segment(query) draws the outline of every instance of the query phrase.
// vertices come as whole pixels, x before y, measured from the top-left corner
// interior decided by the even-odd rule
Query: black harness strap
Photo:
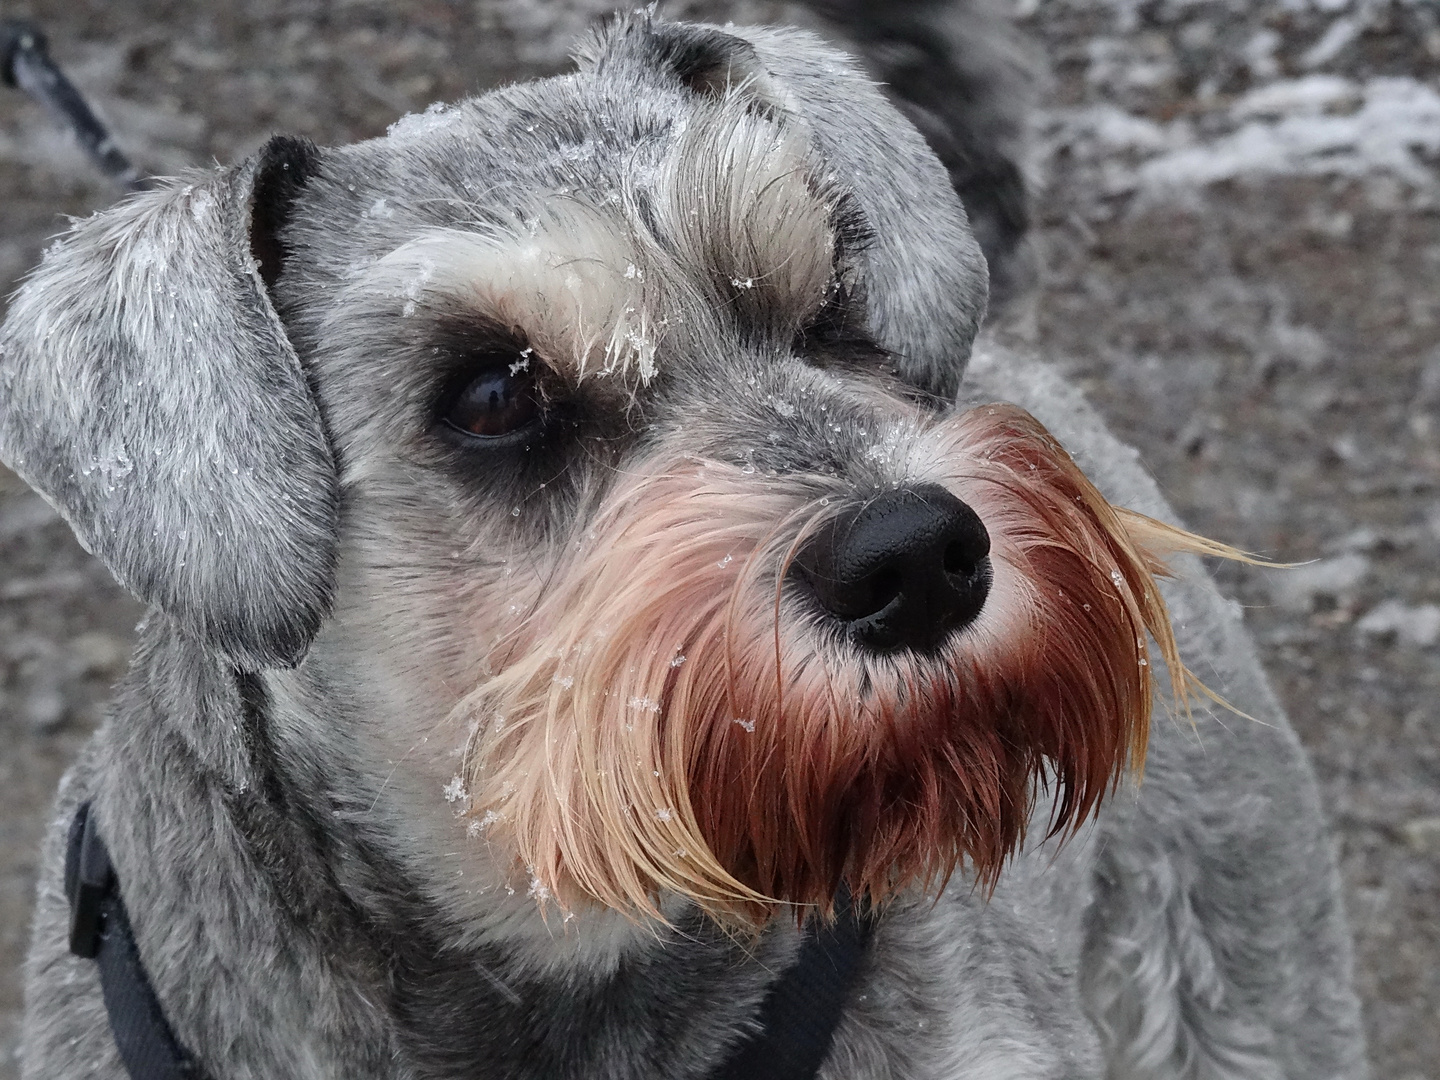
[[[97,960],[106,1011],[120,1055],[131,1080],[204,1080],[201,1072],[173,1034],[143,966],[107,850],[86,802],[79,807],[69,832],[64,882],[71,909],[70,949],[76,955]],[[708,1080],[813,1080],[828,1053],[847,998],[856,982],[874,923],[844,891],[837,901],[837,917],[831,925],[812,923],[802,942],[797,961],[772,986],[762,1004],[759,1019],[763,1028],[742,1042]]]
[[[796,963],[772,986],[760,1008],[761,1030],[750,1037],[712,1074],[710,1080],[813,1080],[827,1057],[847,999],[857,981],[874,925],[873,917],[859,911],[848,890],[841,888],[835,922],[827,926],[814,921],[806,933]]]
[[[97,960],[103,997],[115,1043],[131,1080],[200,1080],[201,1074],[173,1034],[144,969],[109,856],[92,817],[89,803],[81,804],[69,829],[65,869],[65,887],[71,910],[70,950],[78,956]]]

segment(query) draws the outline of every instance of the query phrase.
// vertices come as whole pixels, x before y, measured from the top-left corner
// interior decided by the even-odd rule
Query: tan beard
[[[877,904],[908,886],[937,886],[965,863],[981,887],[989,886],[1021,842],[1042,789],[1053,795],[1052,835],[1078,828],[1123,774],[1143,763],[1155,683],[1147,635],[1168,669],[1172,693],[1183,703],[1189,683],[1156,582],[1168,551],[1238,554],[1163,523],[1111,506],[1035,418],[1013,406],[988,404],[922,429],[908,456],[927,461],[925,481],[939,483],[976,510],[990,535],[993,585],[980,616],[931,657],[859,650],[784,595],[785,574],[799,547],[855,493],[833,478],[800,473],[760,478],[734,465],[675,455],[632,471],[612,490],[528,619],[491,654],[495,672],[461,706],[479,721],[466,756],[474,829],[527,873],[534,893],[565,908],[589,902],[653,917],[662,891],[687,897],[726,925],[762,926],[782,907],[828,911],[839,884]]]

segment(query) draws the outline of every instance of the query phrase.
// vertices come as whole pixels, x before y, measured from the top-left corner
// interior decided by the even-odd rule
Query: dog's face
[[[538,897],[646,912],[671,891],[724,918],[764,921],[777,903],[827,906],[842,882],[877,899],[968,863],[987,880],[1021,840],[1042,778],[1055,796],[1054,827],[1077,824],[1143,746],[1150,703],[1147,632],[1175,659],[1146,543],[1159,528],[1110,508],[1036,422],[1009,406],[951,407],[985,300],[985,268],[943,171],[915,133],[842,58],[800,33],[728,32],[638,19],[621,23],[585,50],[580,72],[401,121],[386,138],[324,153],[281,139],[244,168],[142,197],[65,240],[16,302],[5,340],[0,448],[65,514],[119,577],[222,660],[269,676],[292,739],[351,774],[330,793],[339,813],[388,806],[404,832],[442,823],[484,883],[518,882]]]

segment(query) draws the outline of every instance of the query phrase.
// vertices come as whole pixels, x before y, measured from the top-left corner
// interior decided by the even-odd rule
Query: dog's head
[[[270,675],[360,777],[373,809],[390,784],[455,826],[486,860],[527,876],[536,895],[644,912],[670,890],[721,916],[763,921],[778,903],[826,906],[843,882],[876,900],[969,863],[989,880],[1021,839],[1039,789],[1054,794],[1053,828],[1074,827],[1144,747],[1151,697],[1146,634],[1175,659],[1149,548],[1160,528],[1110,507],[1034,420],[1010,406],[952,407],[986,297],[986,268],[944,171],[916,133],[843,57],[800,32],[727,30],[625,19],[583,49],[579,72],[403,119],[385,138],[330,151],[279,138],[244,165],[173,183],[74,227],[14,300],[0,355],[0,448],[123,582],[218,661]]]

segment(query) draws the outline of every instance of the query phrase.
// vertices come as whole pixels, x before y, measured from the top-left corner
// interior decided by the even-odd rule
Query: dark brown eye
[[[445,416],[446,423],[462,433],[481,439],[500,439],[525,429],[540,417],[541,411],[533,381],[528,373],[505,366],[485,370],[463,388]]]

